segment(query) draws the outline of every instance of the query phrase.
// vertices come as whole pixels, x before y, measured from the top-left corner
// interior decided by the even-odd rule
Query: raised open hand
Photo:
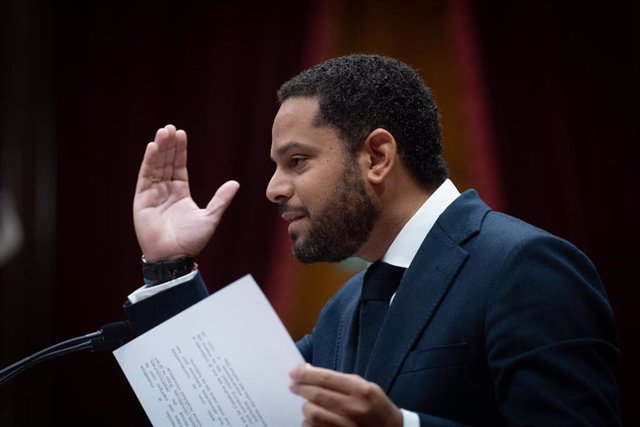
[[[204,248],[213,234],[224,212],[237,192],[239,185],[236,181],[228,181],[220,186],[206,207],[202,209],[193,201],[190,194],[187,170],[187,136],[183,130],[178,130],[171,124],[157,131],[154,141],[148,144],[144,156],[139,173],[133,205],[134,224],[139,245],[148,262],[166,261],[199,254]]]

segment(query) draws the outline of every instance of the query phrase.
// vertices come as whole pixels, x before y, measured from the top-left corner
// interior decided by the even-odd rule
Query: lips
[[[299,222],[303,219],[308,216],[305,209],[301,209],[289,208],[285,206],[280,206],[279,210],[283,219],[289,223],[288,230],[289,234],[293,236],[297,234],[295,229],[298,227]]]
[[[302,218],[306,216],[304,212],[298,212],[290,211],[282,214],[282,218],[286,221],[290,223],[291,223]]]
[[[300,219],[308,215],[308,213],[305,208],[300,206],[296,207],[292,206],[288,204],[282,204],[278,206],[279,212],[284,220],[290,223]]]

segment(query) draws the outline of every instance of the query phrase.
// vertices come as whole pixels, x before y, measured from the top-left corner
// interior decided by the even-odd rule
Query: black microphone
[[[120,321],[107,324],[98,331],[78,337],[67,340],[44,349],[13,364],[1,370],[0,371],[0,384],[4,383],[15,376],[19,373],[36,364],[48,359],[81,350],[90,349],[95,352],[96,351],[112,350],[122,345],[129,339],[132,334],[132,327],[128,321]]]
[[[132,326],[129,321],[120,321],[116,322],[110,323],[102,327],[99,333],[101,334],[91,340],[92,351],[97,351],[112,350],[126,343],[133,332]]]

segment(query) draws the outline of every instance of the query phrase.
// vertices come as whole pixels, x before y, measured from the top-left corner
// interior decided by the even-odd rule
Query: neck
[[[417,186],[412,182],[408,182],[407,185],[400,185],[388,186],[391,190],[378,192],[380,205],[380,214],[367,240],[359,249],[355,255],[369,262],[374,262],[382,258],[404,226],[424,203],[430,197],[431,193]]]

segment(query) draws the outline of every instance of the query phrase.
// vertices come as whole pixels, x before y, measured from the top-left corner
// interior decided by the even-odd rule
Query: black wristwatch
[[[142,267],[145,285],[149,287],[164,283],[185,275],[191,272],[197,268],[194,257],[187,257],[170,261],[164,261],[152,263],[147,262],[143,254],[142,259]]]

